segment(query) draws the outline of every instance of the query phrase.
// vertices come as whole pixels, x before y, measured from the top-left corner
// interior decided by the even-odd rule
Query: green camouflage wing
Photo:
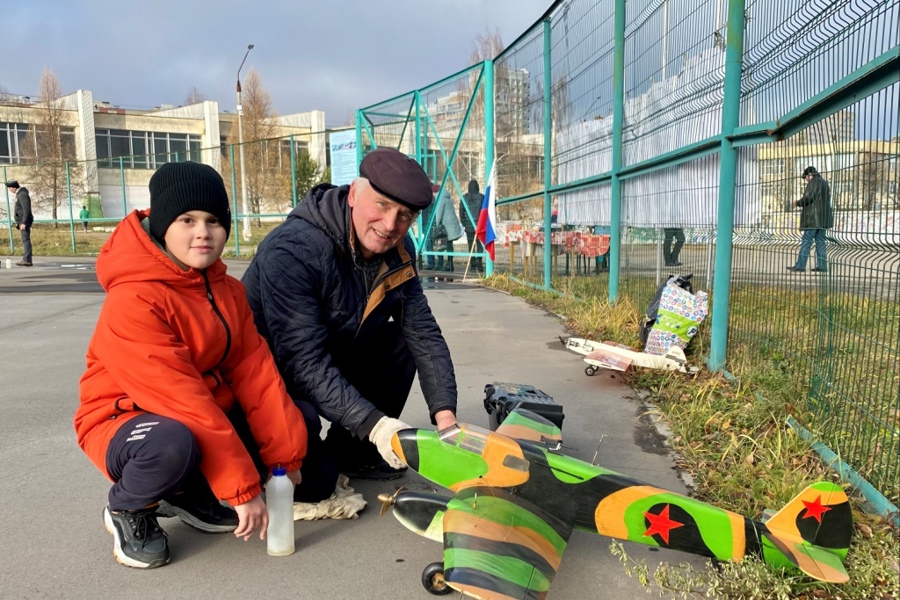
[[[444,544],[444,579],[451,587],[463,593],[486,600],[539,600],[545,598],[552,580],[558,569],[562,555],[572,531],[572,526],[548,514],[532,504],[500,488],[486,487],[472,487],[461,491],[449,502],[443,520]]]

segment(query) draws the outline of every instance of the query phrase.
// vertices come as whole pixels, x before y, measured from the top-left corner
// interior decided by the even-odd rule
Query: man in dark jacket
[[[303,412],[309,432],[309,446],[302,473],[306,490],[312,490],[311,478],[320,482],[319,493],[294,498],[302,502],[316,502],[330,496],[339,472],[360,478],[383,479],[398,477],[406,470],[389,445],[393,433],[409,426],[398,420],[406,402],[416,371],[433,422],[440,430],[456,424],[457,387],[449,349],[432,314],[416,271],[413,240],[406,234],[420,211],[432,203],[431,182],[418,164],[399,151],[382,147],[368,154],[360,165],[360,176],[348,186],[319,185],[293,210],[288,219],[263,240],[243,279],[259,332],[268,340],[292,398]],[[326,440],[320,440],[320,415],[331,423]]]
[[[468,185],[468,192],[464,195],[459,207],[459,220],[464,226],[467,238],[467,243],[471,251],[475,235],[477,223],[481,210],[484,198],[484,195],[480,193],[478,181],[472,178]],[[472,267],[479,270],[483,269],[483,258],[479,256],[472,259]],[[479,239],[475,252],[484,252],[484,247]]]
[[[32,225],[34,220],[31,205],[31,199],[27,188],[21,187],[16,180],[13,180],[5,182],[9,192],[15,195],[14,221],[17,229],[19,228],[24,250],[23,259],[16,265],[28,267],[32,266],[32,246],[30,236]]]
[[[814,272],[826,272],[827,268],[826,253],[826,230],[833,227],[833,215],[829,185],[821,176],[815,167],[809,165],[803,172],[802,176],[807,183],[803,196],[795,203],[796,207],[801,207],[800,228],[802,232],[801,246],[796,263],[786,268],[790,271],[797,272],[805,272],[813,241],[816,246],[816,267],[810,270]]]

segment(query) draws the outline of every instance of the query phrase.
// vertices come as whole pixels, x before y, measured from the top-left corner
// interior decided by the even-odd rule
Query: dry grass
[[[825,479],[837,481],[837,475],[826,468],[804,439],[785,423],[789,414],[805,411],[803,380],[786,358],[795,353],[816,351],[805,330],[811,326],[808,319],[791,319],[768,308],[741,309],[754,306],[751,298],[739,298],[733,305],[733,323],[748,330],[751,323],[757,340],[770,336],[771,348],[761,348],[745,341],[729,343],[729,368],[739,379],[705,372],[692,378],[681,373],[633,372],[626,377],[632,386],[650,390],[658,400],[657,409],[674,433],[671,441],[680,468],[692,475],[696,497],[747,516],[759,517],[765,508],[780,508],[811,482]],[[900,539],[889,523],[860,511],[861,497],[852,496],[856,533],[846,564],[851,581],[840,586],[822,583],[796,573],[777,572],[758,560],[724,564],[698,573],[688,565],[666,565],[651,573],[643,562],[633,560],[622,545],[614,543],[613,548],[630,573],[665,596],[775,600],[799,599],[890,600],[898,599]],[[611,306],[605,301],[606,291],[602,284],[569,280],[554,281],[558,293],[550,293],[523,286],[506,276],[495,276],[488,283],[562,315],[573,335],[638,345],[639,310],[626,298]],[[688,354],[698,364],[708,345],[708,331],[702,327]],[[791,344],[778,343],[779,328],[791,323],[798,324]],[[879,319],[857,319],[853,327],[872,325]]]

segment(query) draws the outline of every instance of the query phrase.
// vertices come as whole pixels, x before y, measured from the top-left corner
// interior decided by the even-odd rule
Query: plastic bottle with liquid
[[[272,556],[284,556],[292,554],[295,550],[295,536],[293,514],[293,484],[286,474],[285,467],[278,466],[273,469],[273,475],[266,485],[266,502],[269,522],[266,535],[267,543],[267,553]]]

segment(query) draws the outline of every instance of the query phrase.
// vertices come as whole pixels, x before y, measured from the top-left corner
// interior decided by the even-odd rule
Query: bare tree
[[[873,151],[857,154],[857,164],[854,175],[856,180],[854,187],[856,197],[849,208],[861,210],[876,210],[892,203],[887,192],[891,178],[891,170],[889,166],[891,157],[890,152],[885,148],[882,153],[880,148],[874,148]],[[837,186],[833,184],[832,191]]]
[[[34,129],[30,132],[25,143],[25,154],[30,164],[28,168],[31,195],[36,207],[46,210],[50,208],[54,220],[58,218],[59,207],[67,206],[70,192],[73,203],[79,202],[83,194],[83,181],[81,164],[77,162],[74,129],[69,123],[75,120],[74,111],[65,109],[61,101],[62,94],[59,80],[50,68],[45,67],[41,76],[39,99],[35,108],[37,117]]]
[[[477,35],[473,43],[473,48],[470,54],[470,64],[474,65],[489,59],[493,60],[504,50],[504,46],[499,28],[495,28],[493,31],[486,27],[484,32]]]
[[[530,93],[533,86],[540,93],[541,85],[532,86],[529,74],[525,69],[517,68],[506,57],[494,61],[494,144],[497,179],[497,188],[503,196],[512,196],[534,191],[540,188],[542,182],[540,163],[543,153],[542,149],[535,146],[533,142],[526,142],[532,111],[530,107],[539,100]],[[497,59],[505,47],[499,29],[486,30],[475,38],[470,56],[471,65],[490,59]],[[485,125],[484,110],[484,98],[481,94],[474,101],[469,123],[475,126],[474,136],[484,137]],[[473,73],[469,86],[474,89],[475,77]]]
[[[460,85],[462,91],[467,92],[470,98],[472,94],[477,94],[472,106],[468,125],[472,136],[484,138],[485,129],[485,109],[484,96],[481,88],[476,89],[476,84],[478,80],[479,71],[475,71],[470,74],[468,81],[462,81]],[[486,28],[484,32],[477,35],[473,43],[469,64],[474,66],[482,63],[486,60],[493,60],[501,53],[504,47],[500,31],[498,27],[492,31]],[[504,72],[504,65],[495,65],[494,70],[495,98],[498,84],[497,74],[498,70]]]
[[[259,214],[270,210],[282,213],[291,203],[291,175],[290,142],[286,139],[272,139],[275,134],[274,120],[277,116],[272,106],[271,96],[262,83],[261,75],[252,67],[242,82],[242,122],[248,201],[248,207],[254,213]],[[238,144],[238,129],[234,126],[227,140],[228,144]],[[230,164],[224,168],[226,180],[230,175]],[[236,164],[236,176],[240,179],[240,166]]]
[[[200,91],[196,86],[192,86],[187,95],[184,102],[184,106],[201,103],[208,100],[207,96]]]

